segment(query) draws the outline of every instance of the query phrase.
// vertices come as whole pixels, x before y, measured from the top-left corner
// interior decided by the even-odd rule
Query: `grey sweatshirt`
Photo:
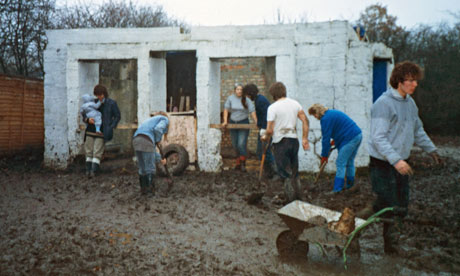
[[[394,166],[399,160],[408,159],[414,142],[425,151],[430,153],[436,150],[436,148],[424,130],[422,123],[418,115],[418,109],[413,99],[408,95],[404,99],[397,91],[391,88],[378,98],[371,108],[371,126],[370,137],[368,143],[369,156],[386,161]]]

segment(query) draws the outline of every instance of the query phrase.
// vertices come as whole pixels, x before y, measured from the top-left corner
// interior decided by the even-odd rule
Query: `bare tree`
[[[33,1],[19,0],[2,0],[0,8],[0,71],[7,74],[20,75],[30,77],[38,77],[42,76],[43,68],[42,58],[43,50],[46,46],[47,41],[45,35],[44,30],[50,27],[49,18],[54,9],[54,0],[37,0]]]
[[[136,5],[131,1],[127,3],[123,1],[108,1],[100,5],[92,6],[87,4],[83,4],[72,6],[66,6],[58,9],[57,13],[56,24],[56,29],[83,28],[120,28],[151,27],[174,26],[186,27],[185,23],[167,15],[162,6]]]

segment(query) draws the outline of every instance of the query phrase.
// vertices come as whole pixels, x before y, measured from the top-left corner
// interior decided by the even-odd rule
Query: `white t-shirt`
[[[267,121],[273,121],[274,123],[273,143],[278,143],[284,138],[297,138],[296,124],[297,122],[298,114],[302,109],[301,105],[296,101],[292,99],[288,98],[284,98],[275,102],[269,106],[267,113]]]

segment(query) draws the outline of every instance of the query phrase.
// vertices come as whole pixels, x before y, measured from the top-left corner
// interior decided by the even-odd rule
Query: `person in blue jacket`
[[[167,140],[167,135],[169,127],[169,120],[168,115],[164,112],[160,111],[151,113],[151,117],[142,123],[134,134],[132,143],[137,158],[139,179],[142,195],[146,195],[153,196],[155,187],[154,182],[154,178],[156,171],[156,163],[159,162],[166,163],[165,159],[161,160],[161,156],[156,151],[156,144],[162,140],[163,135],[165,136],[165,140]]]
[[[335,144],[338,150],[338,156],[336,162],[337,169],[334,183],[333,192],[339,192],[343,190],[345,183],[345,176],[346,178],[346,188],[349,189],[354,185],[355,175],[355,171],[354,160],[356,156],[362,140],[362,131],[352,119],[344,113],[338,110],[328,109],[320,104],[314,104],[308,109],[309,114],[320,120],[322,136],[322,140],[321,165],[326,162],[328,162],[329,153],[331,146]]]
[[[255,84],[248,84],[243,87],[243,94],[247,95],[254,103],[256,112],[257,122],[257,126],[260,131],[258,135],[258,140],[256,153],[260,161],[262,158],[263,150],[262,143],[260,138],[265,134],[267,126],[267,111],[270,104],[269,100],[263,95],[259,94],[259,90]],[[266,168],[265,172],[266,171],[269,178],[273,178],[277,176],[276,167],[271,147],[271,140],[269,143],[268,147],[266,151],[266,155],[264,167]]]

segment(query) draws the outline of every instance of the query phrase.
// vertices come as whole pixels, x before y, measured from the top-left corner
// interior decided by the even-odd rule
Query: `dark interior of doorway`
[[[196,65],[197,61],[196,56],[196,51],[170,51],[166,53],[167,73],[167,110],[170,112],[180,112],[195,111],[196,105]]]

